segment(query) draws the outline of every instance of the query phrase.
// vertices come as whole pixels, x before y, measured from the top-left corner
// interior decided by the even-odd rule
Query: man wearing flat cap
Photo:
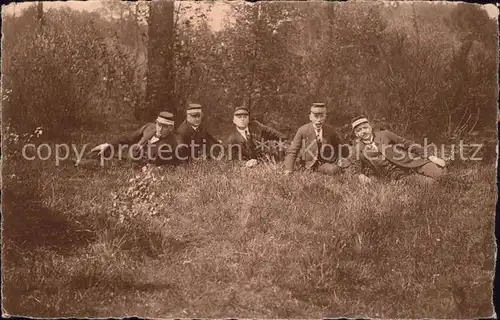
[[[264,159],[264,153],[271,147],[267,145],[272,141],[278,143],[284,142],[286,140],[286,136],[279,132],[255,120],[250,121],[250,116],[248,108],[244,106],[239,106],[234,109],[233,122],[235,126],[233,131],[227,139],[227,159],[230,160],[245,161],[245,167],[252,167],[256,165]]]
[[[121,156],[124,147],[129,147],[129,156],[134,160],[151,164],[160,165],[171,164],[173,165],[182,163],[186,157],[181,138],[173,131],[174,127],[174,121],[172,112],[161,112],[154,123],[148,123],[133,132],[124,135],[111,141],[97,146],[90,151],[90,156],[94,158],[100,156],[110,158],[117,155]]]
[[[203,123],[203,116],[202,107],[200,104],[190,103],[186,110],[186,118],[177,129],[177,133],[180,135],[184,144],[188,145],[189,151],[189,159],[197,159],[205,153],[205,156],[212,156],[210,150],[213,145],[220,143],[220,141],[214,138],[212,134],[207,129]]]
[[[359,176],[360,182],[370,182],[369,176],[375,176],[380,178],[396,180],[412,174],[419,174],[431,178],[437,178],[445,173],[445,161],[432,155],[426,157],[426,152],[424,148],[412,141],[399,136],[389,130],[374,131],[368,119],[364,116],[359,116],[352,120],[352,128],[356,137],[354,147],[354,151],[350,158],[357,161],[361,172]]]
[[[332,127],[325,124],[327,113],[326,107],[324,103],[315,103],[311,106],[309,116],[310,122],[302,126],[298,129],[290,146],[287,151],[285,162],[285,174],[291,173],[298,158],[299,162],[307,170],[312,170],[327,174],[338,174],[344,165],[341,161],[342,158],[347,157],[349,150],[348,145],[344,146],[340,137]]]

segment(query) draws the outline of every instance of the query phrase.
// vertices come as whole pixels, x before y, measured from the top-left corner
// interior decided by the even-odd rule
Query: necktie
[[[316,138],[318,150],[317,156],[318,160],[321,160],[322,158],[322,151],[323,153],[322,146],[322,140],[321,129],[316,129]]]
[[[378,149],[375,143],[373,141],[371,142],[366,144],[366,148],[371,151],[378,151]]]
[[[322,143],[321,129],[317,129],[316,132],[316,139],[319,145],[320,144]]]
[[[375,142],[374,141],[370,141],[372,142],[365,143],[365,148],[371,155],[371,157],[379,157],[376,159],[382,160],[386,159],[384,153],[380,152]]]

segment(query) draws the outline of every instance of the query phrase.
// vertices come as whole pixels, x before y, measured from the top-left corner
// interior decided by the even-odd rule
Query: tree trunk
[[[37,4],[37,18],[39,26],[39,31],[41,36],[43,29],[43,2],[41,1],[40,0]]]
[[[174,1],[160,0],[152,0],[150,4],[148,22],[147,70],[146,82],[146,104],[138,109],[135,116],[139,119],[149,121],[154,118],[158,112],[164,110],[176,113],[177,109],[173,99],[174,89],[173,51],[172,48],[174,37],[174,28],[173,24],[174,12]]]

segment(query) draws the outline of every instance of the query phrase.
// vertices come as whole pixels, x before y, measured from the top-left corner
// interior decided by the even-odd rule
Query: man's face
[[[161,123],[156,122],[156,135],[158,138],[162,138],[166,136],[172,132],[174,127],[173,125],[159,124]]]
[[[236,114],[238,115],[234,115],[233,122],[238,128],[243,129],[247,127],[249,123],[249,115],[247,114]]]
[[[310,115],[310,119],[314,126],[319,129],[320,128],[322,127],[326,119],[326,112],[311,112]]]
[[[354,132],[356,136],[357,137],[362,140],[371,140],[372,136],[372,128],[370,124],[368,123],[362,123],[354,128]]]
[[[203,116],[201,112],[197,112],[199,113],[187,114],[187,119],[188,123],[189,123],[193,126],[198,126],[201,124],[202,118]]]

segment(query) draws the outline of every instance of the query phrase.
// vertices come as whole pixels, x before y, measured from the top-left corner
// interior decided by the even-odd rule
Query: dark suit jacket
[[[134,131],[121,136],[108,142],[112,145],[115,155],[118,155],[118,149],[124,146],[130,147],[135,144],[137,148],[133,150],[134,156],[139,154],[141,147],[143,152],[143,157],[140,161],[149,163],[153,163],[157,165],[174,164],[179,164],[185,161],[187,150],[181,146],[182,140],[180,136],[174,132],[160,139],[152,144],[148,148],[144,148],[148,145],[149,140],[156,134],[156,124],[152,123],[148,123]],[[111,151],[112,150],[107,150],[108,157]],[[178,149],[176,154],[176,149]]]
[[[255,120],[249,123],[248,129],[251,137],[250,141],[246,140],[235,127],[233,131],[228,137],[226,142],[227,156],[227,160],[242,160],[246,161],[252,159],[258,159],[263,157],[265,152],[271,149],[269,145],[265,142],[272,141],[286,140],[286,136],[279,132]]]
[[[176,165],[184,163],[188,160],[189,151],[183,144],[181,137],[177,133],[173,132],[149,146],[149,150],[150,154],[146,155],[146,162],[154,164],[158,166],[163,165]]]
[[[378,151],[384,155],[386,160],[400,168],[407,169],[418,168],[431,161],[422,157],[425,151],[423,147],[412,141],[399,136],[387,130],[374,132],[374,141],[377,147]],[[360,168],[363,173],[372,172],[376,174],[378,170],[368,158],[370,157],[365,149],[365,145],[360,140],[356,140],[354,147],[354,151],[351,157],[355,157],[357,158],[352,160],[359,160]]]
[[[287,151],[287,155],[285,159],[285,169],[292,171],[296,160],[302,163],[306,169],[309,169],[316,165],[319,161],[333,163],[337,161],[340,155],[343,156],[348,156],[349,148],[346,146],[341,148],[342,140],[332,127],[327,125],[323,125],[323,142],[320,151],[318,147],[315,130],[312,123],[309,123],[302,126],[298,129],[290,146]],[[319,159],[322,155],[323,159]]]
[[[211,146],[218,143],[218,140],[214,138],[203,124],[199,126],[196,132],[188,121],[184,120],[177,129],[177,132],[181,138],[184,144],[188,145],[190,150],[192,144],[196,144],[196,147],[193,146],[195,156],[198,156],[202,150],[203,143],[204,145],[205,143],[207,152],[209,152]]]

